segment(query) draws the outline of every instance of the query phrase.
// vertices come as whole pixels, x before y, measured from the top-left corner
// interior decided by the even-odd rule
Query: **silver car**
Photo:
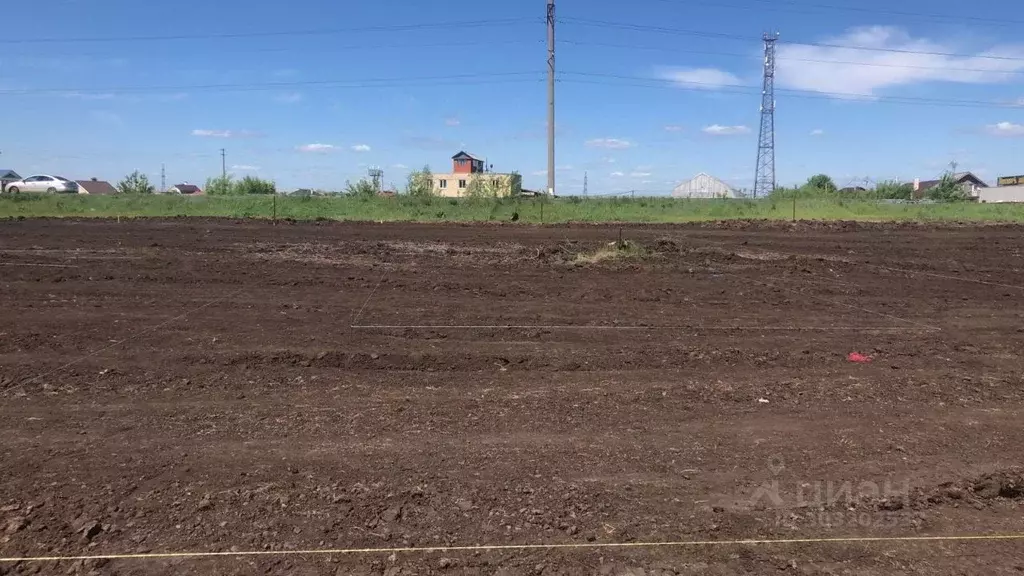
[[[35,175],[22,180],[9,183],[6,188],[7,193],[34,192],[61,193],[79,193],[79,188],[78,184],[65,178],[46,175]]]

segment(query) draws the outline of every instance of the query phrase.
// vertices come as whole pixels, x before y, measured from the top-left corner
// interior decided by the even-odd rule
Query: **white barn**
[[[1008,186],[982,188],[977,189],[976,197],[979,203],[1019,203],[1024,202],[1024,185]]]
[[[678,198],[737,198],[736,191],[724,182],[716,178],[705,173],[700,173],[691,179],[683,182],[676,187],[672,192],[672,196]]]

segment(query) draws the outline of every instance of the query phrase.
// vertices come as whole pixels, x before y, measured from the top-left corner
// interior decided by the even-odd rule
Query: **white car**
[[[10,182],[6,188],[6,192],[14,194],[22,192],[72,193],[79,193],[79,188],[78,184],[65,178],[46,175],[35,175],[19,181]]]

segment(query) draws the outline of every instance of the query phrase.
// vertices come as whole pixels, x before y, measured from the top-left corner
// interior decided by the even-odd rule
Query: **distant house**
[[[737,198],[737,193],[733,188],[721,180],[709,175],[705,173],[700,173],[691,179],[684,182],[677,186],[672,192],[672,196],[678,198]]]
[[[19,181],[22,179],[20,175],[13,170],[5,169],[0,169],[0,191],[6,191],[6,186],[11,182]]]
[[[95,178],[83,181],[76,181],[79,187],[79,194],[100,195],[112,195],[117,193],[117,189],[113,185],[106,181],[101,181]]]
[[[866,192],[867,188],[860,186],[849,186],[839,190],[839,193],[844,194],[850,194]]]
[[[962,172],[952,174],[952,178],[962,189],[967,194],[973,198],[977,198],[981,189],[990,187],[985,182],[970,172]],[[913,192],[913,198],[918,199],[923,198],[928,190],[937,186],[942,182],[942,179],[922,181],[918,179],[914,181]]]
[[[190,195],[202,195],[203,191],[198,186],[190,184],[179,184],[172,187],[167,192],[171,194]]]
[[[463,197],[470,193],[473,182],[477,180],[487,193],[499,197],[516,196],[521,189],[522,183],[521,175],[514,173],[496,173],[491,170],[482,159],[474,155],[461,151],[452,156],[452,172],[433,174],[433,194],[444,197]]]

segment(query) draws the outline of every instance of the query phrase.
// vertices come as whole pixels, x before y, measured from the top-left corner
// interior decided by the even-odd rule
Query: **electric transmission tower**
[[[383,181],[383,170],[377,167],[371,167],[368,171],[368,175],[376,192],[379,193],[382,191]]]
[[[775,165],[775,142],[774,119],[775,106],[774,91],[775,61],[776,43],[779,36],[778,33],[765,33],[763,37],[765,47],[763,87],[761,109],[761,121],[754,191],[754,197],[765,196],[773,192],[776,186]]]

